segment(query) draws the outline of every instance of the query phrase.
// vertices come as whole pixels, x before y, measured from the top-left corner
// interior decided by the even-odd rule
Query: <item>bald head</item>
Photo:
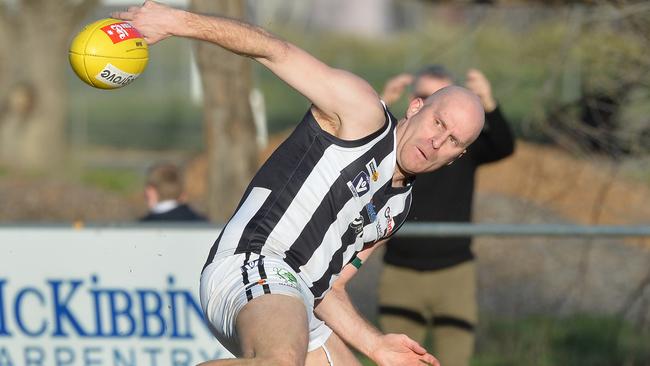
[[[485,114],[480,98],[473,92],[465,88],[453,85],[449,85],[440,89],[425,99],[424,102],[425,106],[430,105],[441,113],[446,114],[452,114],[458,121],[462,121],[471,133],[471,138],[467,141],[463,141],[464,144],[468,145],[476,139],[483,127]]]

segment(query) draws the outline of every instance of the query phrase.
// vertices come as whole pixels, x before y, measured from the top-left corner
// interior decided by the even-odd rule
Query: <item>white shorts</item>
[[[201,276],[200,285],[200,300],[203,311],[212,332],[221,344],[236,356],[242,354],[235,326],[236,318],[243,307],[251,300],[267,293],[291,296],[301,299],[306,306],[309,324],[309,340],[308,351],[314,350],[324,345],[332,331],[326,324],[314,315],[314,298],[308,287],[293,270],[283,260],[269,257],[261,257],[253,253],[242,253],[218,259],[206,267]]]

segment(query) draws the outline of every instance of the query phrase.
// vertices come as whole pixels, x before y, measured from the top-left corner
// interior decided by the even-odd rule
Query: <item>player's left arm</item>
[[[344,266],[339,277],[333,284],[332,288],[315,308],[316,315],[322,320],[345,342],[361,352],[379,365],[415,365],[422,366],[424,361],[431,365],[439,366],[438,361],[416,342],[404,334],[384,334],[365,319],[356,309],[350,299],[346,289],[346,285],[359,269],[361,263],[365,262],[378,247],[387,241],[383,240],[373,246],[359,252],[356,260]]]

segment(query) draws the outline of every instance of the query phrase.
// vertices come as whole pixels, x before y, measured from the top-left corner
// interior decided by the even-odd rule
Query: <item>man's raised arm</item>
[[[171,36],[186,37],[213,43],[239,55],[253,58],[268,68],[280,78],[307,98],[318,108],[332,128],[327,131],[345,139],[353,139],[362,137],[378,129],[384,123],[384,113],[376,93],[366,81],[349,72],[329,67],[303,50],[283,40],[276,37],[259,27],[237,20],[215,16],[205,16],[173,8],[151,1],[146,1],[141,7],[130,7],[126,12],[113,12],[113,17],[131,22],[143,35],[145,39],[150,45]]]

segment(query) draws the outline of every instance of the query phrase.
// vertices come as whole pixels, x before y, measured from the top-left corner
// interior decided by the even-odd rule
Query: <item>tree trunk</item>
[[[252,87],[252,66],[248,58],[235,55],[217,46],[204,42],[200,42],[196,44],[198,66],[201,73],[204,93],[204,136],[206,143],[208,159],[208,207],[210,218],[220,223],[228,219],[235,209],[245,189],[257,168],[257,160],[256,131],[249,101],[249,97]],[[205,14],[216,14],[238,19],[245,19],[245,2],[241,0],[192,0],[193,10]]]
[[[31,1],[0,2],[0,161],[7,165],[22,168],[56,168],[63,159],[65,150],[65,126],[67,114],[68,95],[66,83],[67,52],[72,33],[77,30],[79,21],[85,13],[97,4],[99,0],[69,1],[29,0]]]

